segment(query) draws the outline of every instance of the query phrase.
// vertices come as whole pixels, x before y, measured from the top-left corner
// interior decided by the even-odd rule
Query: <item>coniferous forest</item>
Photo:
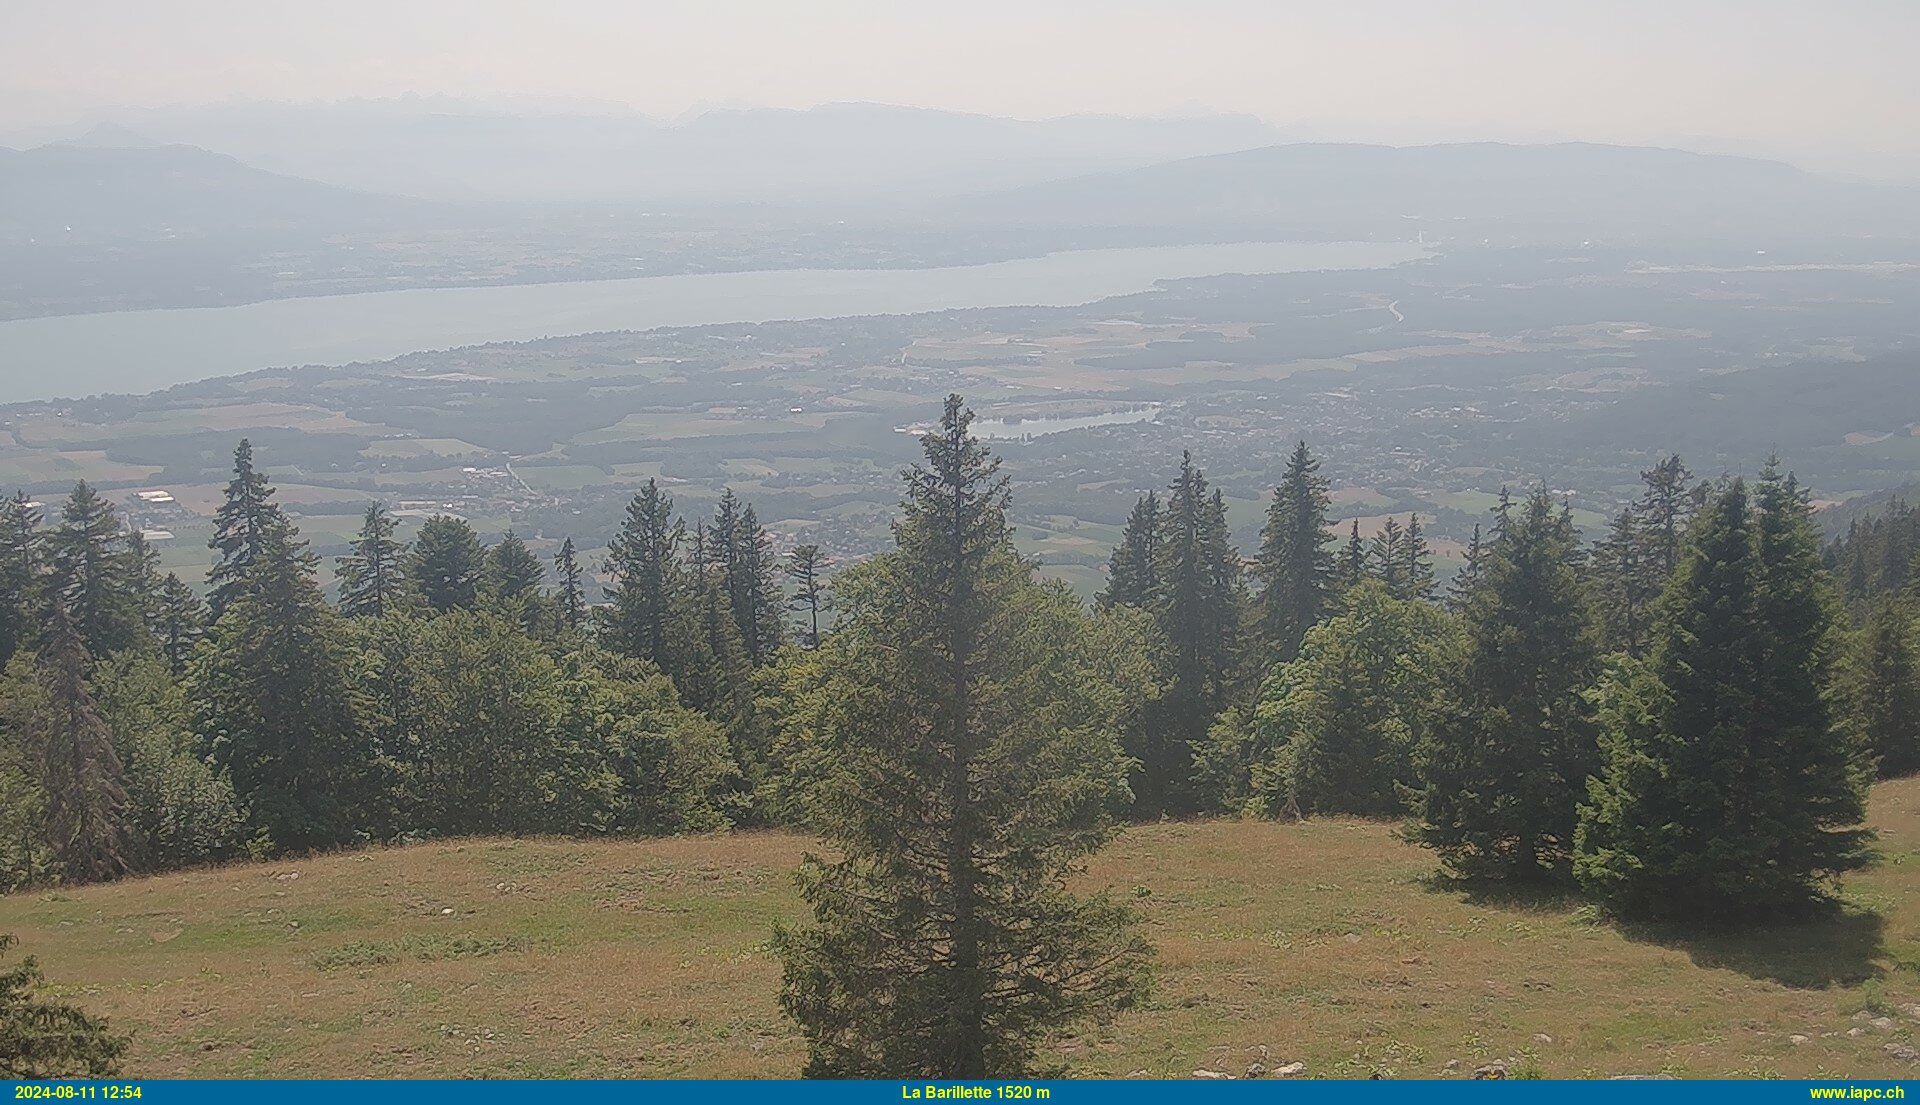
[[[1748,926],[1823,908],[1839,876],[1872,860],[1863,804],[1870,779],[1920,769],[1920,522],[1897,504],[1823,548],[1808,493],[1778,460],[1752,478],[1698,478],[1675,456],[1647,469],[1641,496],[1590,543],[1551,491],[1515,487],[1482,522],[1459,572],[1442,580],[1417,514],[1365,538],[1330,522],[1331,481],[1302,442],[1272,495],[1258,549],[1233,547],[1223,497],[1191,454],[1169,459],[1166,485],[1141,494],[1091,607],[1015,552],[1007,517],[1012,488],[955,395],[907,472],[891,550],[839,566],[808,544],[780,553],[750,504],[728,493],[710,518],[686,519],[657,482],[633,497],[603,564],[586,564],[569,539],[549,564],[511,533],[489,547],[460,518],[434,517],[404,544],[385,505],[371,504],[348,554],[325,566],[306,548],[247,441],[239,442],[201,590],[157,570],[153,553],[86,482],[44,512],[18,494],[0,509],[0,889],[60,887],[215,863],[465,835],[645,836],[782,825],[816,834],[822,849],[798,874],[809,917],[772,935],[784,971],[779,1001],[806,1038],[809,1076],[965,1078],[1029,1073],[1046,1041],[1134,1006],[1151,995],[1153,939],[1127,901],[1070,890],[1067,878],[1130,821],[1207,816],[1391,818],[1451,878],[1487,885],[1570,887],[1610,918],[1698,926]],[[24,959],[0,980],[0,1031],[23,1039],[14,1075],[106,1071],[124,1046],[109,1026],[31,994],[37,968]]]

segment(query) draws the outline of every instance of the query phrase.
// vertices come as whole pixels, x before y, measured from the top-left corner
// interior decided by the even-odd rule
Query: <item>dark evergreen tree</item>
[[[788,556],[787,573],[794,583],[795,593],[789,604],[801,612],[806,621],[802,631],[804,648],[818,649],[820,642],[820,616],[829,606],[828,587],[825,572],[827,565],[819,545],[803,544],[796,547]]]
[[[259,828],[281,849],[298,850],[335,845],[350,839],[368,795],[371,751],[360,726],[359,706],[349,681],[350,653],[344,622],[327,606],[313,577],[315,560],[288,526],[269,531],[244,575],[233,579],[232,604],[215,621],[208,645],[195,654],[186,683],[196,714],[194,730],[209,742],[209,756],[228,773],[237,796]]]
[[[1561,868],[1570,857],[1581,789],[1598,762],[1593,723],[1585,695],[1598,670],[1598,640],[1580,575],[1581,551],[1571,519],[1542,488],[1504,517],[1488,550],[1485,579],[1468,601],[1463,617],[1467,638],[1466,655],[1448,703],[1418,753],[1422,786],[1415,798],[1419,823],[1409,835],[1435,851],[1458,874],[1532,879]]]
[[[1829,629],[1817,544],[1803,494],[1771,465],[1760,486],[1756,511],[1742,481],[1725,485],[1692,530],[1673,584],[1662,603],[1651,659],[1618,673],[1601,694],[1607,755],[1605,775],[1593,783],[1581,827],[1578,873],[1589,890],[1622,914],[1746,921],[1803,905],[1824,892],[1835,875],[1866,863],[1870,834],[1863,829],[1866,772],[1860,751],[1831,725],[1826,695]]]
[[[1678,565],[1682,540],[1698,502],[1692,475],[1676,453],[1642,474],[1644,490],[1636,510],[1642,541],[1640,559],[1649,584],[1643,588],[1649,594],[1658,595]]]
[[[1844,671],[1842,700],[1846,735],[1874,757],[1880,775],[1887,777],[1904,776],[1920,770],[1920,664],[1917,660],[1916,625],[1912,600],[1901,594],[1881,595],[1854,641]]]
[[[775,945],[786,967],[780,1000],[808,1038],[808,1076],[967,1079],[1017,1076],[1029,1071],[1040,1043],[1128,1005],[1143,991],[1146,948],[1127,909],[1107,899],[1071,896],[1062,884],[1069,869],[1111,835],[1110,811],[1124,793],[1124,769],[1111,721],[1116,704],[1081,657],[1089,622],[1069,594],[1036,584],[1008,538],[1006,485],[993,458],[967,430],[972,414],[950,397],[939,430],[924,439],[927,463],[909,472],[906,516],[896,527],[897,550],[856,570],[850,592],[843,576],[843,613],[824,735],[836,766],[816,805],[819,826],[838,854],[834,861],[808,860],[801,888],[815,915],[810,928],[779,932]]]
[[[1170,686],[1157,705],[1159,723],[1143,726],[1137,735],[1148,743],[1129,750],[1141,764],[1135,790],[1141,814],[1190,813],[1201,805],[1193,768],[1193,755],[1232,693],[1239,662],[1244,595],[1239,554],[1231,547],[1223,495],[1209,491],[1206,479],[1189,454],[1183,453],[1181,470],[1170,489],[1161,519],[1159,585],[1151,607],[1167,652]]]
[[[758,522],[754,506],[746,505],[724,541],[724,583],[745,655],[752,666],[764,666],[784,643],[785,629],[784,597],[770,536]]]
[[[1596,544],[1592,561],[1592,571],[1605,641],[1610,648],[1635,657],[1645,650],[1651,605],[1659,590],[1648,590],[1647,583],[1652,577],[1641,560],[1648,550],[1639,514],[1634,506],[1629,506],[1615,516],[1607,536]]]
[[[225,491],[225,498],[214,517],[214,535],[209,544],[216,556],[207,578],[209,611],[217,618],[237,595],[236,587],[266,546],[275,542],[289,523],[278,505],[272,501],[274,490],[255,467],[251,442],[242,438],[235,451],[234,474]]]
[[[485,568],[486,555],[472,527],[465,519],[446,515],[437,515],[426,520],[406,557],[405,572],[408,587],[432,612],[441,613],[456,609],[473,609],[477,604]]]
[[[40,515],[35,504],[21,491],[0,503],[0,669],[4,666],[19,649],[31,646],[41,624],[42,570]]]
[[[610,604],[606,610],[605,640],[616,652],[662,665],[669,652],[668,632],[676,599],[679,548],[685,537],[685,526],[673,513],[673,500],[651,479],[629,504],[624,522],[609,547],[607,567],[612,578]]]
[[[204,636],[207,624],[206,608],[195,592],[176,575],[169,573],[162,582],[155,635],[170,671],[176,677],[184,674],[195,644]]]
[[[139,566],[134,563],[117,512],[83,480],[76,485],[62,509],[61,518],[47,536],[48,586],[52,603],[63,607],[90,655],[100,656],[133,646],[145,636],[143,599],[138,590]]]
[[[1351,525],[1349,537],[1338,558],[1335,588],[1337,594],[1344,596],[1368,578],[1368,546],[1361,536],[1359,522],[1356,518]]]
[[[1436,586],[1436,577],[1432,562],[1432,556],[1417,514],[1409,514],[1402,544],[1402,567],[1399,575],[1402,581],[1404,593],[1396,596],[1403,599],[1425,601],[1431,600]]]
[[[510,529],[498,543],[486,550],[483,568],[483,588],[490,604],[505,616],[516,622],[525,633],[538,634],[548,619],[548,606],[544,591],[545,569],[523,540]]]
[[[381,617],[404,606],[406,547],[396,537],[398,522],[383,504],[375,502],[367,507],[361,528],[348,554],[336,560],[336,574],[339,584],[339,609],[348,617]]]
[[[1464,610],[1471,596],[1484,578],[1485,558],[1482,525],[1475,523],[1462,565],[1449,583],[1446,600],[1447,608],[1456,613]]]
[[[90,882],[116,878],[134,870],[134,855],[129,830],[124,767],[86,679],[91,660],[78,628],[62,602],[51,603],[43,644],[33,664],[30,684],[5,697],[8,726],[18,732],[37,760],[46,838],[64,881]]]
[[[0,1081],[40,1082],[61,1079],[102,1079],[114,1075],[130,1041],[112,1032],[107,1022],[44,994],[44,978],[32,956],[12,967],[0,970]],[[12,934],[0,934],[0,956],[18,943]]]
[[[1149,491],[1137,500],[1112,555],[1107,584],[1096,600],[1100,607],[1124,606],[1145,609],[1151,606],[1159,590],[1160,581],[1158,572],[1159,544],[1162,521],[1159,502],[1155,492]]]
[[[1408,559],[1404,532],[1397,519],[1389,516],[1369,542],[1368,555],[1370,575],[1385,586],[1390,596],[1403,599],[1409,596],[1409,581],[1407,575]]]
[[[555,570],[559,583],[557,598],[559,619],[562,626],[569,631],[578,631],[585,623],[587,612],[583,571],[578,559],[575,543],[571,537],[566,537],[555,557]]]
[[[1324,617],[1335,573],[1327,515],[1331,503],[1329,483],[1319,474],[1319,465],[1302,441],[1290,458],[1288,467],[1270,505],[1254,572],[1263,585],[1256,601],[1264,663],[1292,661],[1307,631]]]

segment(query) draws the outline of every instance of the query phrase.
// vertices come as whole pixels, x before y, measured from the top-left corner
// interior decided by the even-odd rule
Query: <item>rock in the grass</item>
[[[1224,1072],[1205,1069],[1197,1069],[1192,1072],[1192,1078],[1204,1080],[1231,1080],[1232,1076]]]
[[[1909,1003],[1901,1007],[1901,1012],[1910,1019],[1920,1019],[1920,1003]]]
[[[1263,1063],[1257,1062],[1250,1063],[1246,1070],[1245,1075],[1246,1079],[1257,1079],[1264,1076],[1268,1073],[1268,1069]]]
[[[1880,1031],[1891,1031],[1896,1025],[1894,1021],[1889,1017],[1882,1016],[1872,1018],[1868,1023],[1873,1028]]]
[[[1303,1060],[1287,1063],[1273,1069],[1270,1073],[1276,1078],[1288,1078],[1295,1077],[1303,1073],[1306,1066]]]
[[[1803,1034],[1793,1034],[1788,1037],[1790,1044],[1797,1046],[1803,1045],[1810,1042],[1810,1037]]]
[[[1551,1035],[1544,1033],[1536,1033],[1531,1037],[1532,1043],[1543,1045],[1550,1045],[1554,1043],[1554,1039]]]
[[[1460,1068],[1461,1064],[1460,1059],[1454,1058],[1446,1061],[1443,1066],[1443,1070],[1451,1072],[1456,1071]]]
[[[1149,1072],[1143,1068],[1128,1072],[1125,1076],[1128,1079],[1144,1079],[1149,1077]]]
[[[1920,1061],[1920,1050],[1910,1045],[1902,1043],[1888,1043],[1884,1049],[1889,1056],[1898,1060],[1908,1062]]]
[[[1504,1062],[1490,1062],[1474,1069],[1473,1078],[1479,1080],[1505,1080],[1508,1076],[1508,1068]]]
[[[1856,1026],[1847,1030],[1846,1037],[1857,1039],[1865,1036],[1868,1034],[1866,1029],[1858,1026]]]

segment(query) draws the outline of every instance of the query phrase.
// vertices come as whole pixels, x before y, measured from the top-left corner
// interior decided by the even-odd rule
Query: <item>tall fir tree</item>
[[[223,501],[214,516],[214,534],[209,543],[216,557],[207,577],[209,609],[216,619],[236,597],[240,581],[269,544],[276,542],[289,523],[280,507],[273,501],[274,490],[255,467],[252,442],[243,438],[235,449],[232,480],[227,485]]]
[[[1349,535],[1339,554],[1336,569],[1335,590],[1338,595],[1345,596],[1369,577],[1369,552],[1367,544],[1361,536],[1359,519],[1355,519],[1351,524]]]
[[[1651,584],[1644,589],[1657,596],[1679,564],[1682,541],[1699,500],[1691,473],[1677,454],[1672,454],[1642,474],[1644,489],[1636,510],[1642,537],[1641,562]]]
[[[230,777],[237,797],[276,847],[293,851],[343,844],[360,824],[371,774],[371,752],[361,726],[361,710],[350,680],[351,655],[343,621],[324,601],[313,575],[315,561],[289,525],[269,531],[244,573],[233,580],[232,603],[215,621],[207,646],[196,652],[186,683],[195,712],[194,728],[208,743],[207,753]]]
[[[585,588],[585,573],[580,563],[574,539],[570,536],[564,539],[554,558],[554,568],[558,583],[556,597],[558,614],[561,626],[569,632],[579,631],[585,624],[588,611]]]
[[[1427,601],[1432,599],[1436,584],[1436,579],[1431,550],[1426,540],[1417,513],[1409,515],[1403,538],[1401,578],[1403,582],[1403,593],[1395,597],[1410,600]]]
[[[548,620],[549,609],[544,590],[546,576],[545,567],[517,534],[509,530],[500,541],[486,550],[483,563],[482,588],[489,603],[502,614],[518,624],[524,632],[537,635]]]
[[[40,512],[23,491],[0,502],[0,669],[4,667],[18,650],[31,646],[41,624],[42,572],[43,567],[41,521]]]
[[[772,546],[772,538],[758,522],[755,508],[749,503],[740,513],[725,542],[725,588],[746,657],[755,668],[767,664],[785,641],[784,595]]]
[[[63,506],[60,519],[47,536],[48,585],[52,602],[62,606],[91,656],[103,656],[132,646],[145,637],[144,602],[138,589],[141,566],[136,564],[116,510],[85,481],[78,482]]]
[[[486,565],[486,555],[471,525],[464,519],[447,515],[437,515],[426,519],[404,561],[407,587],[435,614],[457,609],[472,609],[477,605]]]
[[[1841,698],[1846,735],[1873,757],[1882,777],[1905,776],[1920,770],[1920,652],[1913,599],[1894,593],[1880,596],[1854,639],[1843,672]]]
[[[625,519],[609,547],[607,565],[612,581],[606,614],[605,640],[616,652],[662,665],[669,652],[668,632],[676,600],[679,548],[685,537],[685,525],[674,515],[672,498],[651,479],[628,505]]]
[[[1370,540],[1367,553],[1370,575],[1384,585],[1390,596],[1399,599],[1408,598],[1409,584],[1406,570],[1408,562],[1404,530],[1396,518],[1388,517]]]
[[[1634,656],[1642,655],[1646,646],[1651,603],[1659,595],[1657,590],[1649,591],[1647,584],[1651,576],[1641,559],[1649,550],[1637,507],[1629,505],[1615,516],[1605,537],[1596,543],[1591,561],[1592,572],[1605,640],[1609,648]]]
[[[1829,628],[1817,542],[1803,494],[1770,464],[1752,504],[1745,484],[1735,479],[1716,494],[1689,535],[1672,585],[1662,601],[1650,660],[1626,666],[1602,690],[1606,769],[1592,785],[1582,819],[1578,871],[1585,887],[1621,914],[1746,922],[1805,905],[1825,892],[1834,876],[1867,863],[1870,834],[1863,828],[1866,771],[1859,749],[1835,729],[1828,714]]]
[[[119,877],[134,871],[137,859],[130,830],[125,769],[87,680],[92,660],[79,628],[61,600],[50,602],[44,642],[36,656],[19,658],[30,686],[6,697],[9,726],[23,737],[38,764],[45,835],[63,880],[90,883]]]
[[[1159,589],[1158,562],[1162,520],[1159,499],[1151,489],[1137,500],[1111,557],[1107,584],[1098,597],[1097,604],[1103,608],[1122,606],[1145,609],[1151,606]]]
[[[1183,453],[1181,469],[1170,488],[1161,520],[1159,581],[1151,608],[1167,651],[1170,686],[1158,703],[1159,723],[1143,726],[1137,734],[1148,743],[1131,751],[1141,764],[1135,789],[1140,814],[1191,813],[1202,805],[1194,773],[1194,753],[1231,696],[1240,661],[1244,598],[1241,561],[1230,543],[1224,498],[1217,490],[1210,493],[1207,481],[1188,453]]]
[[[805,618],[801,644],[809,650],[818,649],[821,640],[820,615],[830,607],[826,573],[827,563],[819,546],[815,544],[801,544],[790,552],[786,570],[794,585],[794,594],[789,604]]]
[[[1105,898],[1075,897],[1063,888],[1064,875],[1111,834],[1110,811],[1124,793],[1124,769],[1111,722],[1117,702],[1102,695],[1083,658],[1087,619],[1064,591],[1039,585],[1011,545],[1005,517],[1007,491],[994,458],[968,431],[971,413],[950,397],[939,430],[925,437],[926,464],[909,472],[906,516],[895,529],[897,549],[856,570],[838,633],[825,737],[837,768],[816,809],[820,827],[839,855],[831,862],[812,857],[803,868],[802,890],[815,916],[811,927],[778,933],[775,946],[785,965],[781,1002],[808,1038],[807,1076],[969,1079],[1016,1076],[1030,1071],[1041,1042],[1127,1006],[1143,992],[1147,949],[1128,910]]]
[[[347,617],[382,617],[401,608],[406,590],[405,565],[407,549],[397,538],[398,520],[379,502],[368,504],[361,527],[347,554],[336,559],[336,576],[339,582],[339,609]]]
[[[205,634],[207,626],[207,614],[205,605],[190,587],[175,574],[168,573],[161,584],[155,635],[171,674],[177,678],[184,674],[195,646]]]
[[[1418,821],[1409,836],[1436,851],[1450,869],[1463,876],[1536,879],[1562,869],[1571,856],[1577,811],[1585,780],[1598,763],[1594,727],[1585,695],[1598,671],[1599,643],[1582,579],[1579,539],[1567,511],[1556,509],[1546,489],[1539,489],[1514,511],[1505,512],[1488,552],[1485,579],[1469,599],[1463,617],[1467,637],[1466,656],[1449,701],[1418,754],[1423,789],[1415,796]]]
[[[1295,449],[1269,508],[1254,573],[1263,585],[1256,602],[1263,666],[1288,662],[1296,656],[1307,631],[1324,617],[1336,573],[1327,516],[1331,503],[1329,482],[1319,474],[1319,464],[1302,440]]]
[[[1484,578],[1485,560],[1482,525],[1476,523],[1464,555],[1463,563],[1448,584],[1445,606],[1451,611],[1458,613],[1464,610],[1470,598]]]

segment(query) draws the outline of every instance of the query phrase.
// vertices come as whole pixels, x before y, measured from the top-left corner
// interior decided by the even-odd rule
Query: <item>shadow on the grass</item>
[[[1705,928],[1667,923],[1625,923],[1618,927],[1628,938],[1685,952],[1697,967],[1729,969],[1753,978],[1777,982],[1788,987],[1819,989],[1834,985],[1857,985],[1883,973],[1878,961],[1884,954],[1885,919],[1879,914],[1840,906],[1824,906],[1806,916],[1743,928]]]
[[[1800,913],[1746,926],[1620,921],[1613,926],[1628,939],[1685,952],[1697,967],[1729,970],[1794,988],[1822,989],[1832,985],[1855,986],[1883,973],[1885,919],[1878,913],[1835,902],[1813,903]],[[1572,882],[1549,879],[1520,883],[1434,874],[1420,880],[1430,892],[1458,895],[1465,904],[1486,908],[1541,913],[1568,913],[1590,905]]]

